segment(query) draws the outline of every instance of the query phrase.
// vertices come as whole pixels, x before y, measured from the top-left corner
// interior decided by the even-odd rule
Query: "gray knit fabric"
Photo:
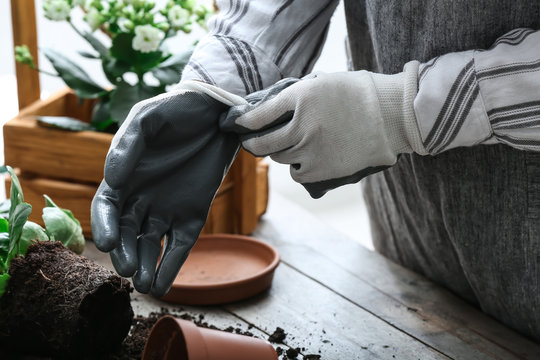
[[[540,339],[540,154],[516,150],[503,145],[453,149],[436,156],[403,155],[394,167],[370,177],[364,182],[364,193],[369,209],[375,248],[386,256],[444,285],[501,321],[536,340]],[[471,49],[488,49],[499,36],[518,27],[540,28],[540,1],[498,0],[473,1],[469,0],[346,0],[350,46],[355,69],[368,69],[385,73],[398,73],[409,60],[426,61],[441,54]]]

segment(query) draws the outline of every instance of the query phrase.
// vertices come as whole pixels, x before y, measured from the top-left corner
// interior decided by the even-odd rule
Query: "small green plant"
[[[213,8],[200,3],[196,0],[167,0],[158,8],[153,0],[43,0],[44,15],[52,21],[67,21],[77,33],[91,45],[93,52],[84,51],[78,52],[81,56],[101,62],[101,67],[110,85],[104,87],[96,83],[77,63],[58,51],[48,48],[40,49],[56,70],[56,75],[38,68],[27,46],[19,46],[15,48],[15,57],[17,61],[49,75],[58,76],[82,99],[98,99],[93,111],[91,123],[93,130],[115,132],[134,104],[140,101],[165,92],[167,86],[179,82],[182,71],[192,52],[192,45],[186,47],[185,51],[172,53],[168,50],[166,40],[181,34],[191,32],[194,24],[204,28],[208,17],[212,12]],[[77,127],[72,119],[62,118],[49,125],[61,127],[65,121],[67,130],[89,130]],[[84,20],[84,26],[77,26],[73,20],[78,13]],[[39,120],[47,123],[50,118]]]
[[[7,165],[7,170],[11,176],[12,180],[10,194],[10,199],[0,205],[0,212],[9,208],[9,212],[1,212],[0,223],[0,297],[4,294],[10,277],[8,272],[11,260],[17,256],[24,256],[28,248],[33,242],[42,241],[60,241],[67,247],[79,254],[84,250],[85,241],[79,221],[73,215],[69,210],[60,208],[45,194],[45,206],[42,217],[46,227],[45,229],[38,224],[27,220],[32,210],[32,206],[24,201],[24,197],[20,183],[13,169]]]

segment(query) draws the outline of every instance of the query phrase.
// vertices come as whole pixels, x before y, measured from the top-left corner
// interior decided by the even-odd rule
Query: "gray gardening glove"
[[[132,277],[135,288],[142,293],[150,292],[158,298],[167,292],[195,242],[206,220],[211,203],[239,148],[237,135],[219,132],[218,122],[220,115],[232,105],[246,103],[243,99],[212,86],[196,82],[181,83],[179,90],[158,96],[135,105],[113,139],[105,164],[105,176],[92,202],[91,214],[93,239],[98,249],[110,253],[115,269],[121,276]],[[160,262],[157,266],[161,251],[161,239],[165,235],[166,240]]]
[[[365,71],[328,74],[321,74],[300,80],[296,79],[286,79],[265,90],[249,95],[260,100],[256,103],[243,104],[233,107],[220,121],[221,130],[240,134],[242,145],[246,150],[257,156],[270,155],[273,160],[290,165],[291,177],[305,187],[314,199],[324,195],[327,191],[342,185],[357,182],[368,175],[394,165],[400,153],[416,152],[420,154],[427,154],[420,135],[413,108],[413,101],[417,93],[418,61],[406,64],[402,73],[391,75],[376,74]]]

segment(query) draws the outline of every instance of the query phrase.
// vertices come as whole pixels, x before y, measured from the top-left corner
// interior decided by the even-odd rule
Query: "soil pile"
[[[29,246],[26,256],[13,259],[9,271],[11,277],[7,291],[0,300],[0,344],[3,348],[20,353],[22,349],[29,354],[48,355],[69,359],[91,357],[98,358],[120,344],[129,331],[133,317],[130,299],[131,287],[128,281],[90,260],[75,254],[58,242],[40,242]]]

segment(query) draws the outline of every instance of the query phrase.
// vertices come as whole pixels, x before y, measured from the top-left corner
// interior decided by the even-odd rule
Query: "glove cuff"
[[[380,109],[389,143],[393,150],[396,154],[416,152],[421,155],[429,154],[423,145],[414,110],[413,103],[418,91],[418,85],[417,80],[419,61],[411,61],[404,66],[404,71],[400,73],[392,75],[388,75],[372,73],[372,77],[376,90]]]
[[[196,92],[203,93],[226,105],[230,106],[243,105],[248,103],[244,98],[212,85],[198,81],[190,80],[186,80],[179,83],[173,90],[190,90]]]

